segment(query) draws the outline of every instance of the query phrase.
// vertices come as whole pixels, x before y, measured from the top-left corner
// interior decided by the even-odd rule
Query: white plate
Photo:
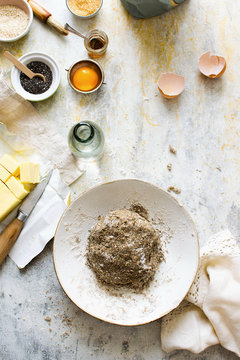
[[[195,227],[189,215],[170,194],[151,184],[138,180],[131,179],[129,180],[120,180],[100,185],[89,190],[74,201],[65,212],[60,221],[55,235],[53,252],[56,274],[63,289],[72,301],[81,309],[95,317],[111,323],[130,326],[144,324],[160,318],[178,306],[188,292],[197,270],[199,258],[199,250],[198,239]],[[163,240],[163,246],[165,261],[161,263],[149,288],[141,294],[137,294],[131,291],[122,291],[121,297],[108,292],[98,284],[93,273],[86,263],[86,248],[88,240],[88,231],[97,221],[99,215],[104,215],[113,210],[120,209],[124,207],[129,208],[133,202],[139,202],[148,210],[151,220],[153,217],[156,226],[164,231]]]

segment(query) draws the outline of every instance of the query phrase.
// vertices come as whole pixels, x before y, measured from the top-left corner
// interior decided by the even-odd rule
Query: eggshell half
[[[218,56],[213,54],[209,51],[200,56],[198,64],[200,72],[204,75],[210,78],[217,78],[219,77],[225,72],[226,68],[226,62],[224,57]]]
[[[183,92],[185,85],[184,77],[173,73],[164,73],[159,77],[157,85],[160,92],[165,98],[170,98],[168,99],[174,98],[181,94]]]

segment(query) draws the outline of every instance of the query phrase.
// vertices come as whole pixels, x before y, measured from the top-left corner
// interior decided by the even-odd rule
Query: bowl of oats
[[[98,14],[102,6],[103,2],[103,0],[66,0],[66,3],[67,7],[71,13],[82,19],[88,19],[93,17]]]
[[[23,0],[0,0],[0,42],[12,42],[18,40],[27,34],[31,26],[33,18],[33,13],[31,8],[27,1]]]

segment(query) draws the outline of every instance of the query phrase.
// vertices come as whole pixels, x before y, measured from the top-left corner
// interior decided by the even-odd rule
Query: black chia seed
[[[45,76],[46,82],[45,82],[39,77],[33,77],[32,79],[28,78],[25,74],[21,72],[20,75],[20,82],[25,91],[26,91],[33,94],[41,94],[47,91],[50,87],[52,83],[52,72],[48,65],[39,61],[33,61],[28,64],[27,65],[28,68],[35,73],[39,73]]]

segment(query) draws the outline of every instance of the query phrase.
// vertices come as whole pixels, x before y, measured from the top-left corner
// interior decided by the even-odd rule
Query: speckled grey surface
[[[191,0],[159,18],[135,21],[126,13],[119,0],[105,0],[100,15],[86,22],[81,22],[68,13],[63,0],[41,0],[43,4],[62,22],[67,22],[84,32],[91,28],[99,27],[109,33],[110,43],[108,54],[100,61],[106,72],[105,84],[97,94],[82,96],[73,92],[67,83],[65,70],[75,61],[86,56],[82,40],[70,35],[67,39],[57,35],[35,19],[30,34],[15,44],[5,44],[0,46],[1,51],[8,48],[16,57],[33,50],[44,51],[55,57],[61,68],[61,85],[55,96],[45,102],[34,105],[67,139],[67,132],[76,121],[89,119],[97,122],[103,128],[106,138],[106,152],[99,164],[89,165],[86,172],[72,187],[74,197],[95,184],[117,178],[137,177],[154,183],[166,189],[171,185],[181,188],[181,194],[176,196],[189,212],[196,224],[201,244],[213,233],[228,227],[239,241],[240,233],[240,206],[239,187],[240,165],[240,98],[239,75],[240,52],[239,47],[240,29],[239,22],[240,0],[211,1],[207,0]],[[231,360],[237,357],[218,346],[209,349],[200,355],[177,351],[169,355],[162,353],[160,343],[160,320],[145,326],[129,328],[110,325],[95,319],[75,307],[63,292],[57,280],[52,263],[52,243],[24,270],[20,271],[10,259],[6,260],[0,270],[0,360],[54,360],[93,359],[114,360],[125,359],[129,360],[206,359],[220,360],[225,359]],[[227,70],[221,79],[209,80],[198,74],[197,62],[200,55],[208,50],[215,51],[226,58]],[[186,77],[186,89],[178,99],[168,101],[162,98],[156,87],[157,77],[164,71],[173,71]],[[10,64],[1,55],[0,64],[5,77],[9,81]],[[168,151],[169,143],[177,149],[176,157]],[[167,171],[167,165],[172,162],[172,172]]]
[[[62,291],[54,272],[51,254],[52,246],[51,243],[40,256],[36,259],[24,270],[20,272],[9,258],[1,268],[0,279],[0,301],[1,305],[0,320],[0,358],[6,360],[51,360],[72,360],[78,359],[84,360],[95,359],[118,360],[122,359],[131,360],[143,360],[192,359],[205,360],[209,359],[218,360],[226,359],[231,360],[239,358],[218,346],[211,348],[200,355],[195,355],[182,351],[177,351],[169,355],[164,354],[160,347],[160,321],[137,327],[123,327],[105,323],[90,316],[78,309],[67,297]]]

